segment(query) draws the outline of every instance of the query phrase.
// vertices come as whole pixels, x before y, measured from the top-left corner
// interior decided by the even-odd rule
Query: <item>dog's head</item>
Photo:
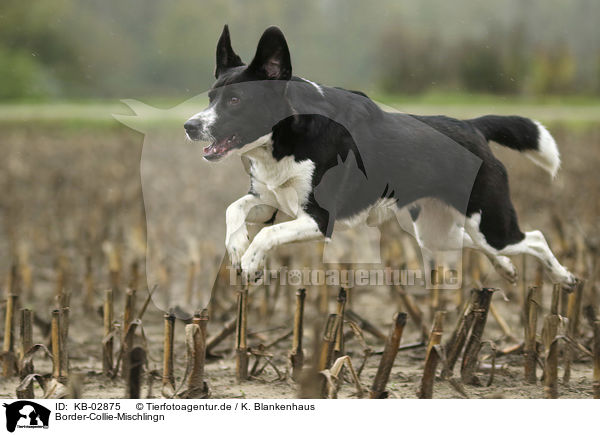
[[[216,162],[235,151],[243,153],[256,144],[260,144],[262,138],[271,133],[273,126],[282,119],[282,114],[289,111],[284,94],[286,84],[292,77],[292,69],[289,50],[284,35],[278,27],[270,27],[264,32],[258,44],[255,56],[249,65],[245,65],[237,54],[232,49],[228,27],[225,26],[217,44],[215,77],[216,81],[209,92],[209,106],[186,121],[184,125],[188,137],[192,140],[210,141],[210,145],[204,148],[204,159]]]

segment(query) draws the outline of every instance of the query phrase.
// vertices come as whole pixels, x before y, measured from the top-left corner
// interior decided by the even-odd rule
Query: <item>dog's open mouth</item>
[[[223,157],[236,146],[240,143],[240,139],[236,135],[232,135],[222,139],[216,140],[210,145],[204,148],[204,157],[208,160],[215,160]]]

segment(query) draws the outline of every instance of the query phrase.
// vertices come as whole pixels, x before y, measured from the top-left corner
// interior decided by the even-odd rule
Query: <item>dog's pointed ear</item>
[[[216,55],[216,61],[215,78],[218,78],[221,73],[227,69],[244,65],[240,57],[232,49],[228,25],[225,25],[221,35],[217,44]]]
[[[292,75],[292,69],[288,45],[282,32],[277,26],[272,26],[265,30],[258,44],[255,56],[248,68],[263,79],[278,80],[289,80]]]

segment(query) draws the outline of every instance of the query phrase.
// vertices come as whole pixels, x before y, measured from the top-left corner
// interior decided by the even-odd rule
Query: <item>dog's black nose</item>
[[[195,131],[199,130],[201,126],[199,121],[198,120],[190,119],[184,123],[184,127],[186,131]]]
[[[202,125],[200,121],[196,119],[190,119],[184,123],[184,127],[187,135],[191,140],[200,140],[201,135],[201,131]]]

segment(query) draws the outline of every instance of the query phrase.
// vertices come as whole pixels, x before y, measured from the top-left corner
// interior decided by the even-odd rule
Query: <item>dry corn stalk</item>
[[[21,309],[20,326],[20,332],[21,342],[19,354],[19,376],[21,380],[33,373],[33,365],[32,361],[26,361],[25,356],[31,348],[33,344],[32,333],[33,313],[30,309],[23,308]],[[25,393],[28,397],[33,398],[33,384],[26,387]]]
[[[141,347],[136,345],[126,356],[128,362],[127,366],[129,371],[127,378],[127,398],[132,399],[137,399],[141,398],[141,388],[143,369],[146,362],[146,351]]]
[[[193,319],[193,323],[186,326],[186,342],[188,353],[188,365],[186,371],[189,372],[188,383],[188,389],[184,392],[183,397],[188,398],[205,398],[208,394],[208,387],[204,379],[204,369],[206,353],[206,327],[208,320],[208,310],[204,309],[201,313],[196,313]]]
[[[136,295],[136,291],[130,288],[127,288],[126,293],[125,304],[123,318],[123,325],[122,334],[124,338],[127,333],[128,328],[133,319],[135,309]]]
[[[103,344],[103,371],[104,375],[110,376],[112,373],[114,363],[113,358],[113,347],[114,341],[110,334],[113,332],[113,289],[109,289],[105,291],[104,299],[103,318],[103,331],[104,335]]]
[[[436,346],[440,345],[443,332],[443,324],[445,312],[439,311],[435,313],[426,353],[424,371],[419,390],[417,394],[418,398],[425,399],[432,398],[433,392],[433,387],[436,369],[439,361],[439,357]]]
[[[561,291],[561,284],[556,284],[553,289],[551,308],[551,312],[545,317],[544,324],[542,331],[542,340],[544,347],[545,354],[544,375],[544,394],[546,398],[558,398],[558,339],[557,335],[559,326],[561,321],[558,312],[558,308]]]
[[[335,314],[329,314],[321,342],[321,346],[319,354],[318,365],[317,369],[320,372],[330,368],[332,361],[335,342],[339,325],[339,317]],[[327,397],[327,384],[326,379],[324,379],[321,386],[321,397]]]
[[[442,296],[440,293],[439,283],[440,279],[440,272],[439,267],[444,268],[444,265],[439,253],[436,253],[430,261],[431,272],[431,277],[433,288],[429,292],[429,317],[433,323],[433,321],[437,312],[444,310],[444,306],[445,302],[442,300]]]
[[[358,325],[352,321],[348,321],[348,325],[350,326],[351,331],[348,333],[350,337],[356,338],[360,345],[363,351],[363,360],[357,372],[359,377],[360,376],[365,366],[368,359],[371,355],[375,354],[365,341],[362,331]],[[380,353],[383,354],[383,351]]]
[[[248,371],[249,355],[247,347],[247,316],[248,294],[248,287],[246,284],[242,289],[238,291],[238,307],[236,327],[236,378],[239,383],[248,379]]]
[[[37,381],[45,392],[46,388],[46,380],[40,375],[33,373],[33,358],[37,352],[41,350],[46,358],[53,360],[53,355],[43,344],[37,344],[30,347],[28,351],[25,353],[21,362],[21,367],[31,367],[31,373],[23,376],[20,383],[17,387],[16,391],[17,397],[23,399],[30,398],[34,398],[33,382]]]
[[[16,397],[19,399],[34,399],[34,394],[33,385],[34,381],[37,381],[41,388],[45,390],[45,380],[41,375],[37,374],[29,374],[23,378],[19,384],[16,388]]]
[[[16,359],[14,353],[14,324],[15,312],[17,304],[17,295],[12,293],[7,295],[5,317],[5,324],[3,348],[3,376],[6,377],[12,376],[15,372]]]
[[[306,289],[299,289],[296,293],[296,306],[294,318],[293,338],[292,347],[290,354],[290,360],[292,368],[292,378],[297,381],[299,381],[300,374],[302,370],[304,362],[304,355],[302,346],[303,338],[303,328],[304,306],[306,294]]]
[[[527,305],[528,285],[527,262],[527,257],[524,253],[521,256],[522,261],[521,270],[521,283],[520,300],[520,304],[522,308],[520,319],[520,324],[524,327],[527,320]]]
[[[524,325],[525,332],[523,353],[524,357],[524,373],[525,381],[531,384],[535,384],[537,381],[536,371],[537,353],[537,343],[536,339],[537,323],[537,314],[538,304],[536,300],[537,291],[537,287],[534,286],[529,288],[527,295],[525,304]]]
[[[126,294],[125,305],[123,317],[123,324],[121,342],[122,340],[123,354],[121,376],[126,380],[130,373],[129,364],[130,359],[128,355],[133,346],[133,334],[128,334],[129,328],[132,322],[135,308],[136,291],[128,287]]]
[[[105,241],[102,247],[105,254],[106,255],[109,268],[109,278],[110,286],[116,296],[119,294],[120,279],[121,263],[120,254],[117,248],[111,242]]]
[[[393,320],[393,324],[386,342],[384,349],[369,395],[373,399],[387,397],[386,387],[399,347],[407,317],[407,313],[395,313]]]
[[[330,367],[332,360],[335,341],[337,333],[337,329],[339,326],[339,319],[337,314],[329,314],[322,338],[320,351],[319,355],[318,366],[319,371],[324,370]]]
[[[115,367],[112,374],[112,378],[116,377],[121,369],[121,364],[125,364],[125,360],[129,360],[129,354],[133,346],[133,340],[135,336],[138,325],[140,328],[142,323],[140,319],[135,319],[130,322],[125,337],[121,337],[120,346]],[[115,328],[109,337],[116,337],[120,331],[118,328]],[[123,377],[127,380],[127,374]]]
[[[165,397],[173,397],[175,390],[175,383],[173,361],[174,334],[175,322],[175,315],[172,313],[166,313],[164,317],[163,367],[162,386],[162,395]]]
[[[360,381],[353,367],[350,357],[346,355],[335,360],[330,369],[328,369],[321,371],[321,375],[323,375],[325,379],[327,388],[327,397],[331,399],[336,399],[339,386],[338,378],[345,364],[348,367],[357,391],[356,392],[357,397],[362,398],[364,394]]]
[[[30,309],[24,308],[21,309],[20,324],[20,336],[21,340],[19,352],[19,369],[20,375],[23,375],[23,370],[27,370],[27,368],[23,366],[23,360],[26,354],[33,345],[32,331],[33,317],[33,313]]]
[[[298,397],[301,398],[323,398],[323,381],[319,373],[322,341],[324,326],[321,317],[317,317],[311,324],[312,345],[311,360],[310,364],[304,368],[301,374],[299,382]]]
[[[577,342],[582,296],[583,294],[584,282],[580,281],[577,285],[574,292],[568,294],[568,300],[567,315],[569,320],[568,325],[567,334],[569,338]],[[567,346],[564,350],[565,364],[564,368],[563,383],[568,384],[570,380],[571,366],[574,354],[572,346]]]
[[[457,325],[448,343],[446,353],[447,363],[443,370],[442,375],[444,378],[448,378],[452,376],[454,367],[462,351],[474,319],[474,308],[476,303],[477,297],[476,289],[472,289],[471,291],[469,300],[464,305],[461,315],[459,316]]]
[[[64,307],[60,309],[60,331],[61,337],[60,341],[61,349],[61,356],[62,360],[61,365],[64,371],[64,376],[66,377],[69,370],[69,366],[68,337],[69,333],[70,311],[70,307]],[[68,298],[65,300],[68,301]]]
[[[485,288],[476,291],[477,298],[474,310],[474,317],[470,335],[465,347],[461,368],[461,377],[464,383],[468,384],[479,385],[479,380],[475,374],[477,367],[478,357],[482,344],[482,338],[492,297],[495,289]]]
[[[51,335],[52,344],[53,366],[53,378],[57,380],[59,383],[63,383],[67,380],[66,371],[66,367],[63,365],[65,361],[63,355],[62,335],[61,326],[61,311],[57,309],[52,311],[52,319],[51,326],[52,324]]]
[[[336,359],[343,355],[344,351],[344,336],[343,331],[345,308],[347,300],[347,293],[345,289],[341,288],[338,294],[337,299],[337,310],[336,310],[339,321],[339,326],[337,330],[334,348],[334,358]]]
[[[594,323],[594,334],[593,357],[593,394],[595,399],[600,399],[600,320],[596,320]]]

